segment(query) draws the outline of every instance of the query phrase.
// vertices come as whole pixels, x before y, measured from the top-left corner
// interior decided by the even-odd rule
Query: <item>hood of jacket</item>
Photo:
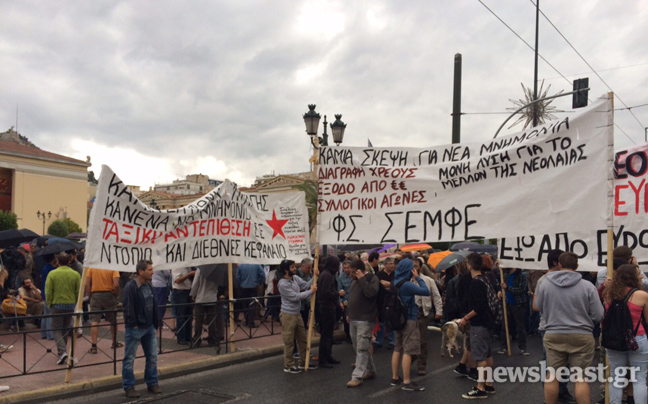
[[[413,269],[413,262],[407,258],[400,261],[397,266],[395,270],[394,281],[394,286],[404,279],[410,280],[412,276],[411,270]]]
[[[547,280],[559,287],[565,288],[570,287],[578,283],[582,278],[581,274],[577,272],[568,270],[561,270],[547,275]]]
[[[340,261],[338,257],[334,256],[329,256],[325,259],[324,266],[324,270],[331,273],[331,274],[335,275],[339,269],[340,265]]]

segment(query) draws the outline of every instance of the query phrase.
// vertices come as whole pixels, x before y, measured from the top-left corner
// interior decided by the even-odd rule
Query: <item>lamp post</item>
[[[157,209],[157,204],[155,200],[156,199],[152,199],[150,203],[150,207],[154,209]]]
[[[46,220],[51,218],[52,214],[50,210],[47,214],[44,212],[37,211],[37,216],[41,221],[42,219],[42,225],[43,231],[42,229],[42,234],[45,235],[45,224]]]
[[[308,104],[309,111],[302,115],[306,126],[306,131],[314,148],[313,155],[310,160],[313,165],[313,176],[316,188],[318,188],[318,150],[320,146],[328,146],[328,140],[326,116],[324,116],[324,129],[322,137],[317,136],[318,129],[321,116],[315,110],[316,104]],[[306,371],[308,371],[310,358],[310,352],[312,333],[314,322],[314,312],[316,295],[312,293],[309,321],[307,333]],[[336,114],[334,123],[330,124],[333,140],[338,146],[342,143],[346,124],[341,121],[342,114]],[[319,214],[317,214],[317,219],[315,237],[315,254],[313,283],[317,283],[317,277],[320,253],[319,248]],[[327,257],[327,247],[325,244],[323,248]]]

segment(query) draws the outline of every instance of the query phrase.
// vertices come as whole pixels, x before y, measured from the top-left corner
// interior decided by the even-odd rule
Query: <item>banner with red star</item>
[[[278,264],[285,259],[300,260],[309,256],[308,215],[304,192],[293,192],[264,194],[240,192],[237,186],[228,180],[187,206],[176,209],[164,210],[153,209],[140,201],[109,167],[104,165],[99,180],[96,199],[88,226],[85,266],[96,268],[133,272],[138,261],[144,259],[152,260],[156,269],[166,269],[220,263],[240,263]]]

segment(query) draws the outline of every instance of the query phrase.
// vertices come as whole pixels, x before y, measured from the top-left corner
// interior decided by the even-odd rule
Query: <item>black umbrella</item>
[[[450,248],[451,251],[467,251],[480,253],[497,254],[497,245],[486,245],[473,242],[464,241],[453,245]]]
[[[11,229],[7,230],[0,231],[0,248],[4,248],[17,245],[23,243],[28,242],[38,237],[38,234],[28,229]]]
[[[61,252],[70,250],[79,249],[80,247],[79,243],[67,240],[59,241],[51,242],[45,247],[36,251],[33,256],[40,256],[52,254],[56,254]]]
[[[465,261],[466,257],[470,252],[468,251],[459,251],[451,254],[445,257],[439,262],[435,268],[435,272],[439,273],[461,262]]]

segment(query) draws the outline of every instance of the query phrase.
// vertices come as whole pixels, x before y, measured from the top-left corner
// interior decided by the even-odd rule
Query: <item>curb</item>
[[[122,375],[112,375],[80,382],[58,385],[35,390],[0,396],[0,403],[40,403],[45,398],[49,400],[58,400],[81,394],[97,393],[115,389],[121,389],[122,383]],[[234,352],[200,360],[166,366],[157,368],[160,380],[169,379],[180,376],[224,367],[277,355],[283,353],[284,346],[279,344],[271,346]],[[144,370],[135,371],[135,377],[140,383],[144,376]],[[312,339],[311,347],[319,346],[319,336]]]

